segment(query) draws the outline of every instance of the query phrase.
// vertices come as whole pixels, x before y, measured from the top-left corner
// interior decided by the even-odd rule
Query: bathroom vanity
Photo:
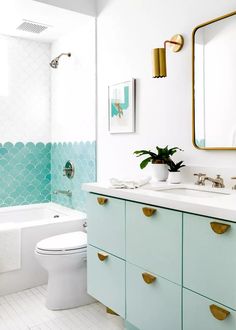
[[[192,185],[178,185],[178,189],[173,190],[174,185],[147,186],[133,190],[116,189],[96,183],[84,184],[84,190],[89,192],[87,209],[88,221],[88,293],[118,314],[126,320],[126,329],[155,330],[236,330],[236,194],[225,189],[196,188]]]

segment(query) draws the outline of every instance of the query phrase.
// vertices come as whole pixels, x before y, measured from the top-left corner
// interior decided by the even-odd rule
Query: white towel
[[[115,188],[133,189],[138,188],[150,182],[151,178],[152,177],[144,177],[146,178],[132,179],[123,179],[123,180],[115,178],[111,178],[110,181],[112,187]]]
[[[21,229],[17,227],[15,223],[2,223],[4,224],[0,224],[0,273],[16,270],[21,268]]]

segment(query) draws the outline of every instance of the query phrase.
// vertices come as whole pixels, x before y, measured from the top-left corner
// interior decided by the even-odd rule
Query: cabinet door
[[[87,207],[88,223],[88,243],[94,246],[109,252],[118,256],[125,259],[125,201],[116,198],[106,197],[94,194],[89,194],[88,199]]]
[[[166,278],[176,283],[181,284],[182,276],[182,213],[175,211],[147,205],[131,202],[127,202],[126,210],[126,237],[127,241],[126,246],[126,257],[129,262],[137,265]]]
[[[236,252],[236,224],[219,220],[188,214],[184,214],[184,230],[183,279],[184,286],[209,298],[219,302],[236,310]]]
[[[236,312],[224,306],[218,304],[204,297],[190,291],[184,288],[183,299],[183,330],[236,330]]]
[[[88,250],[87,252],[88,256],[87,260],[88,272],[88,293],[106,306],[110,308],[122,317],[125,318],[125,264],[124,260],[117,258],[91,246],[88,246]]]
[[[127,321],[134,325],[136,327],[141,330],[181,330],[181,287],[152,273],[149,273],[138,267],[127,263],[126,266],[126,317]]]

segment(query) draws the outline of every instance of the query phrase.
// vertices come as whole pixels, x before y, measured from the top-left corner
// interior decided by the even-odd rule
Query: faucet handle
[[[207,174],[199,173],[193,173],[195,174],[193,175],[198,177],[196,182],[194,183],[197,185],[205,185],[204,179],[206,175]]]
[[[236,184],[231,188],[234,190],[236,190]],[[236,177],[231,177],[231,179],[235,180],[236,178]]]

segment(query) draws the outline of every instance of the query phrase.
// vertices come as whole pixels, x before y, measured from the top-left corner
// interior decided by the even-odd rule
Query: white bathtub
[[[1,273],[0,271],[0,296],[40,285],[47,283],[47,274],[38,263],[34,255],[34,248],[38,241],[51,236],[63,233],[83,230],[83,224],[86,219],[86,214],[54,203],[46,203],[44,204],[40,204],[0,208],[0,227],[7,223],[14,223],[14,226],[21,228],[21,269],[9,272]]]

